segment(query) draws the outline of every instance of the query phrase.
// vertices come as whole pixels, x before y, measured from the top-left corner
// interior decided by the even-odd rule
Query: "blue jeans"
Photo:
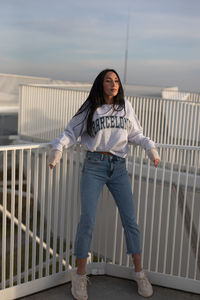
[[[96,210],[99,196],[105,183],[113,196],[119,211],[124,231],[127,249],[127,254],[137,254],[141,253],[140,240],[140,235],[134,212],[134,203],[131,186],[130,179],[126,168],[125,159],[114,155],[107,155],[96,152],[87,152],[83,167],[80,186],[81,200],[81,212],[80,221],[78,225],[75,242],[74,255],[79,258],[86,258],[90,249],[93,229],[95,224]]]

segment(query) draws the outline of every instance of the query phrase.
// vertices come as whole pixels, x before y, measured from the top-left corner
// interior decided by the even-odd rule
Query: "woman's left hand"
[[[154,160],[154,166],[157,168],[158,165],[160,161],[161,160],[157,158],[157,159]]]
[[[154,164],[155,167],[157,167],[160,161],[160,157],[156,148],[152,148],[148,150],[147,149],[147,154],[150,159]]]

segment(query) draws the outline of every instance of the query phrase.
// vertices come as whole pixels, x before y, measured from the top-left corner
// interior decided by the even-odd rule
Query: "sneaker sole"
[[[148,298],[152,297],[153,293],[153,292],[149,295],[145,295],[141,293],[138,291],[138,294],[143,297]]]
[[[74,292],[73,288],[71,288],[71,292],[73,297],[75,298],[73,299],[79,300],[81,299],[77,297]],[[89,297],[85,298],[83,299],[85,300],[89,299],[87,298]]]

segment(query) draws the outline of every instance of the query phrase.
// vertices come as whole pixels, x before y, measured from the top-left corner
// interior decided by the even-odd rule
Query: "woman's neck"
[[[114,102],[114,98],[115,97],[111,96],[104,95],[104,98],[105,104],[113,104]]]

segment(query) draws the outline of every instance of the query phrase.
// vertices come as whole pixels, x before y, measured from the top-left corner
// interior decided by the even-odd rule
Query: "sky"
[[[123,83],[124,73],[127,26],[129,18],[128,51],[126,81],[129,84],[157,86],[165,87],[172,86],[177,86],[184,91],[200,91],[200,0],[85,0],[0,0],[0,73],[14,74],[47,77],[54,79],[87,82],[93,82],[100,71],[106,68],[114,68],[119,74]]]

